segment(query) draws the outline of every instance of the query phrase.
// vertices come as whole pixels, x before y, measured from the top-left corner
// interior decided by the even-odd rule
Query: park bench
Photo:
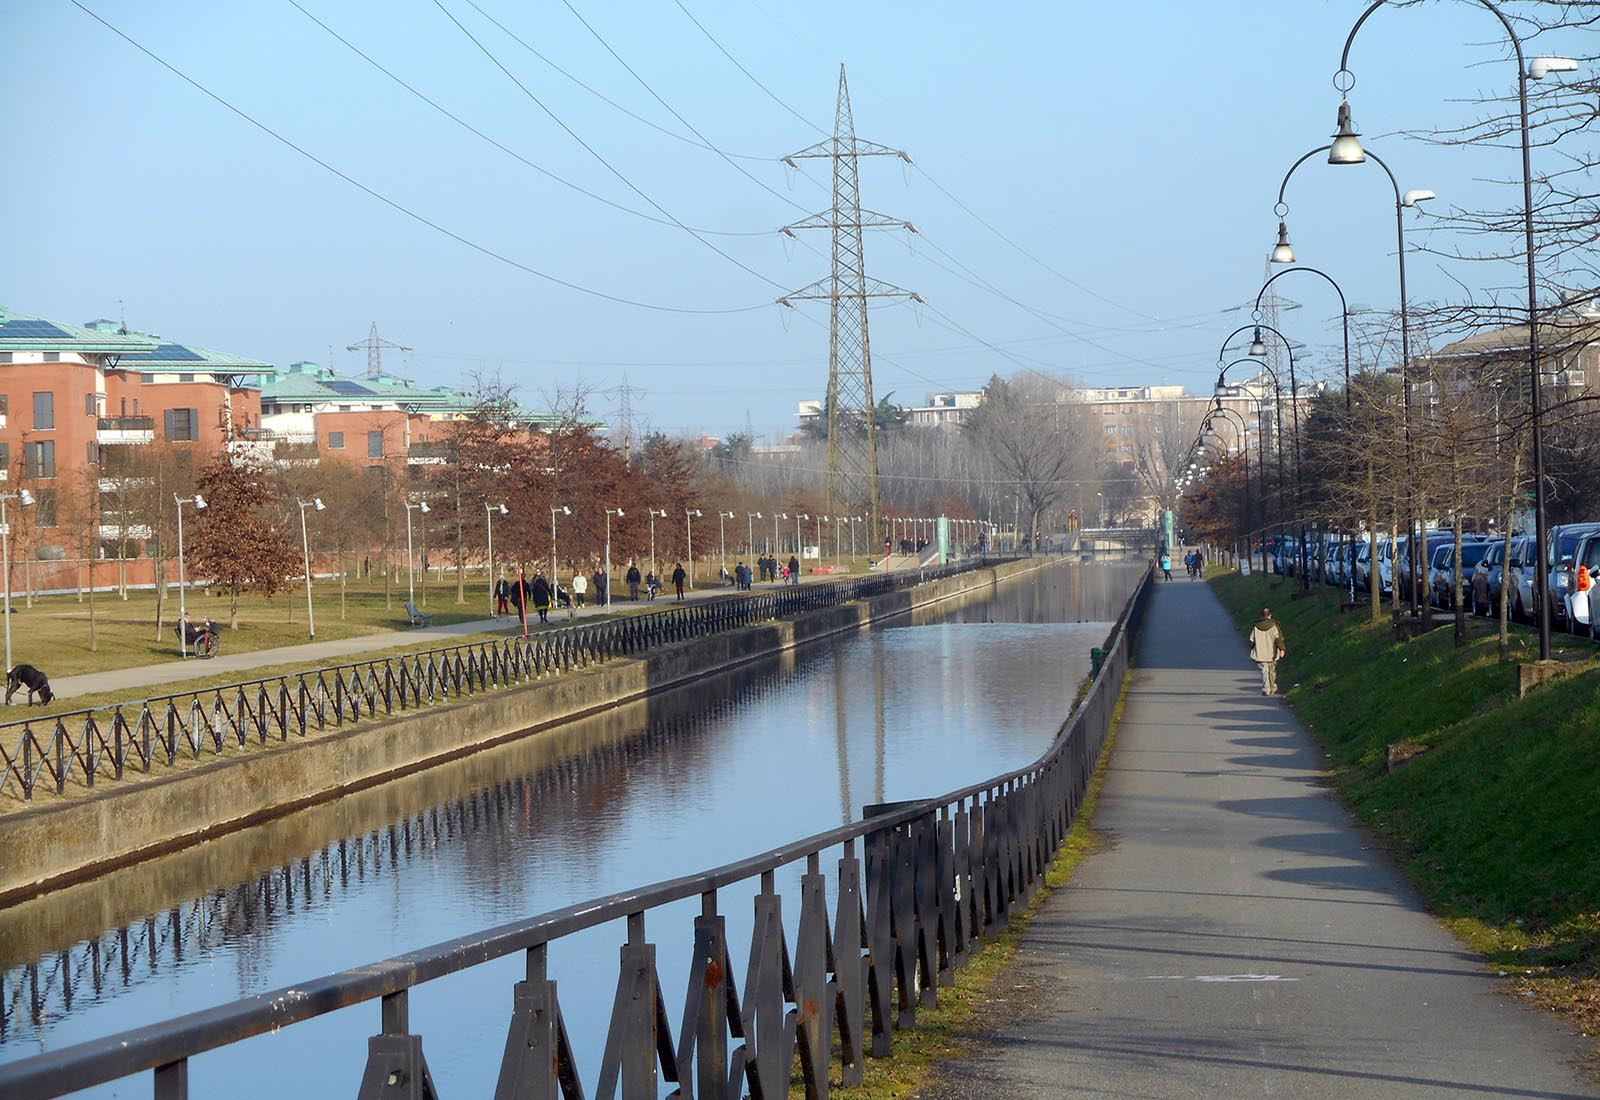
[[[405,605],[410,625],[414,627],[421,626],[425,627],[431,625],[432,613],[420,611],[413,603],[408,601]]]

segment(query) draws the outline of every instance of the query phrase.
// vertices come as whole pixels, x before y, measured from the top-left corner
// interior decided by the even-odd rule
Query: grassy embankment
[[[1408,644],[1396,643],[1387,621],[1373,625],[1365,612],[1339,614],[1337,591],[1326,588],[1293,602],[1284,583],[1228,573],[1211,582],[1244,630],[1267,603],[1282,622],[1290,646],[1278,674],[1288,700],[1325,748],[1332,779],[1351,807],[1390,847],[1446,924],[1512,980],[1518,991],[1574,1019],[1588,1035],[1600,1034],[1600,672],[1591,643],[1556,635],[1556,647],[1575,673],[1518,700],[1514,665],[1499,663],[1492,624],[1475,622],[1466,644],[1458,649],[1447,626]],[[1533,638],[1518,627],[1511,648],[1521,661],[1537,656]],[[1387,767],[1389,745],[1422,752],[1391,774]]]

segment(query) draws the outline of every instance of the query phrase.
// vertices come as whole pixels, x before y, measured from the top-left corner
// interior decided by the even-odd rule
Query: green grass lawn
[[[1386,841],[1425,894],[1433,910],[1528,993],[1577,1019],[1591,1035],[1600,1024],[1600,669],[1592,643],[1556,635],[1557,655],[1572,665],[1572,674],[1519,700],[1514,665],[1499,662],[1494,624],[1474,620],[1466,645],[1457,647],[1447,626],[1410,643],[1396,643],[1387,620],[1373,625],[1365,612],[1339,614],[1337,590],[1326,588],[1294,601],[1282,582],[1230,574],[1212,579],[1214,589],[1245,630],[1266,603],[1283,623],[1289,651],[1278,672],[1289,701],[1327,751],[1332,779],[1355,812]],[[1391,744],[1418,745],[1426,750],[1391,775],[1385,764]],[[1538,654],[1532,633],[1517,626],[1511,639],[1514,660],[1532,660]]]
[[[87,596],[81,601],[73,595],[38,597],[31,608],[13,592],[11,621],[13,661],[38,666],[54,677],[164,662],[176,658],[177,591],[175,585],[168,594],[164,628],[158,640],[155,630],[155,592],[130,590],[126,601],[114,593],[98,592],[94,598],[96,649],[89,647],[90,614]],[[309,641],[304,590],[298,587],[269,599],[251,593],[240,596],[238,629],[228,630],[229,598],[192,586],[185,600],[195,622],[209,615],[223,627],[222,648],[225,653],[247,652]],[[349,582],[342,610],[338,580],[318,580],[313,591],[318,640],[335,640],[405,627],[407,593],[404,577],[392,590],[392,606],[386,606],[382,578]],[[487,601],[482,576],[468,576],[467,603],[456,604],[453,574],[442,588],[435,580],[428,585],[426,609],[437,626],[487,617]]]

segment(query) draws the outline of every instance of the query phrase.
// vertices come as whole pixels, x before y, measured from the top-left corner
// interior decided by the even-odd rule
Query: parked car
[[[1436,553],[1434,569],[1432,575],[1432,601],[1435,606],[1447,609],[1454,608],[1454,589],[1456,569],[1454,539],[1444,544]],[[1470,608],[1476,610],[1469,578],[1479,563],[1496,543],[1492,543],[1482,536],[1464,536],[1461,553],[1461,569],[1467,586],[1464,594]]]
[[[1357,541],[1352,569],[1355,577],[1355,584],[1358,590],[1371,592],[1373,565],[1373,551],[1377,550],[1381,562],[1383,547],[1387,540],[1382,538],[1374,540],[1370,535]]]
[[[1567,616],[1567,598],[1573,586],[1575,575],[1574,554],[1584,536],[1600,531],[1600,521],[1552,526],[1548,531],[1546,563],[1549,573],[1552,616],[1555,621],[1565,623]]]
[[[1503,537],[1497,537],[1487,541],[1485,551],[1468,579],[1472,594],[1471,610],[1474,615],[1496,616],[1503,582],[1503,570],[1506,546]]]
[[[1564,595],[1566,621],[1569,629],[1578,634],[1587,634],[1591,639],[1600,640],[1600,625],[1595,611],[1600,609],[1600,590],[1593,586],[1600,578],[1600,531],[1592,531],[1580,537],[1575,547],[1570,564],[1571,580]],[[1592,585],[1588,590],[1590,597],[1590,608],[1585,612],[1575,615],[1573,598],[1577,591],[1577,577],[1579,567],[1586,567]]]
[[[1518,620],[1530,619],[1530,610],[1533,605],[1533,573],[1536,557],[1535,538],[1530,535],[1513,538],[1511,553],[1505,567],[1505,582],[1508,586],[1512,617]]]

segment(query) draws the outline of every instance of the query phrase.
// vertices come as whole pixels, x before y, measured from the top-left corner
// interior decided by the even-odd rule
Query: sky
[[[413,350],[385,354],[384,368],[422,384],[470,387],[476,377],[499,377],[531,408],[583,387],[593,413],[613,417],[625,383],[640,425],[670,433],[780,437],[793,429],[796,402],[824,395],[828,372],[827,304],[774,302],[829,273],[827,231],[776,232],[831,203],[826,161],[791,170],[778,160],[831,134],[840,64],[846,65],[857,136],[910,155],[861,160],[862,206],[917,226],[868,234],[868,275],[926,298],[874,300],[870,316],[875,391],[905,405],[1029,368],[1067,375],[1086,385],[1178,384],[1209,393],[1222,340],[1249,317],[1277,228],[1273,207],[1285,170],[1334,131],[1339,48],[1365,3],[1273,0],[997,4],[638,0],[264,0],[250,4],[85,0],[4,0],[0,72],[7,170],[0,172],[0,305],[71,323],[125,316],[128,327],[283,365],[306,359],[361,374],[369,328]],[[1440,208],[1497,200],[1519,165],[1512,149],[1434,147],[1399,134],[1473,118],[1473,98],[1515,87],[1498,24],[1477,5],[1448,0],[1376,13],[1352,52],[1354,120],[1407,187],[1436,190]],[[1355,310],[1396,308],[1393,192],[1375,165],[1336,169],[1313,157],[1289,183],[1289,225],[1299,259],[1331,274]],[[1302,307],[1281,315],[1310,379],[1340,373],[1336,297],[1319,279],[1286,277],[1275,285]],[[1493,270],[1411,257],[1412,304],[1460,297],[1458,282],[1504,283]],[[192,85],[93,18],[95,14],[193,81]],[[363,59],[357,50],[461,121],[454,121]],[[1411,242],[1444,244],[1414,215]]]

